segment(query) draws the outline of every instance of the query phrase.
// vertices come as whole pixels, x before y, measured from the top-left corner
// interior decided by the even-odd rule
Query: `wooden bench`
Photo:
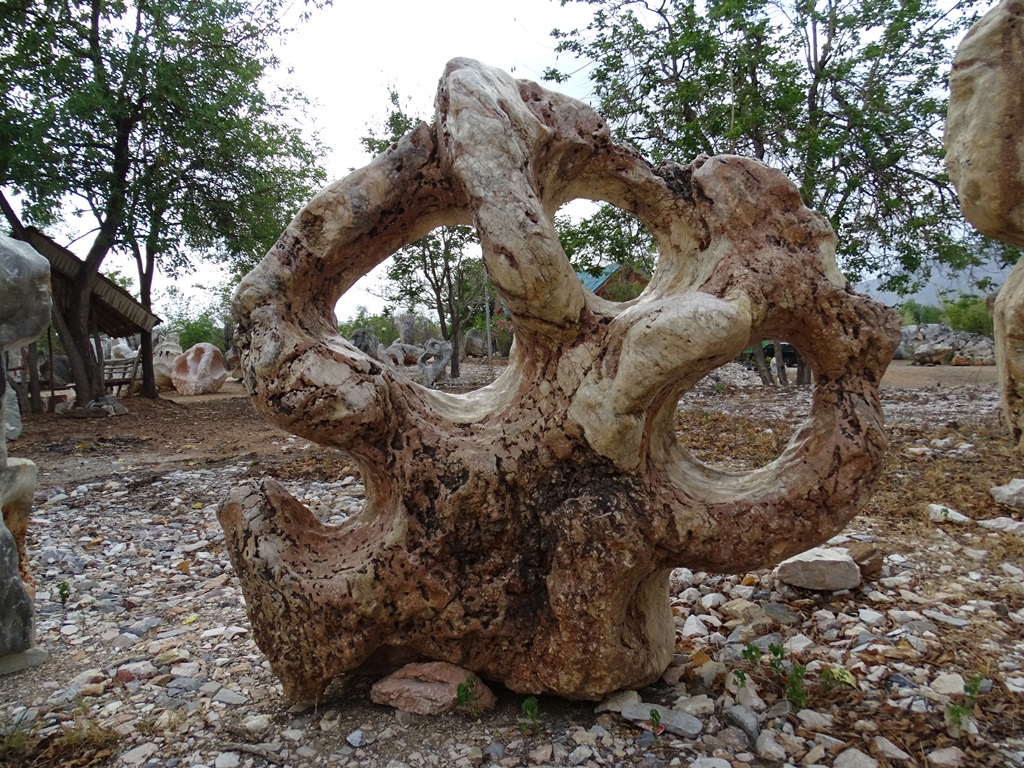
[[[115,396],[120,397],[122,387],[127,387],[127,391],[130,395],[136,378],[140,355],[136,355],[134,358],[116,359],[104,359],[103,372],[105,387],[114,390]]]

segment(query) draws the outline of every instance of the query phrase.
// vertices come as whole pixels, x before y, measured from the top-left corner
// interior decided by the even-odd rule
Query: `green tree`
[[[230,303],[227,290],[215,291],[212,297],[204,302],[185,294],[173,285],[168,288],[166,308],[164,312],[162,331],[177,333],[182,350],[187,350],[199,342],[214,344],[223,352],[227,352],[228,344],[226,329],[231,328],[230,315]]]
[[[961,295],[955,299],[946,298],[942,302],[943,311],[951,327],[956,330],[985,335],[991,337],[993,333],[992,319],[984,298],[969,293]]]
[[[380,338],[382,344],[386,347],[399,338],[399,332],[395,320],[387,306],[379,315],[370,315],[369,310],[364,305],[358,305],[354,316],[343,322],[339,323],[339,333],[344,337],[350,339],[355,332],[362,328],[368,328]]]
[[[435,312],[443,339],[451,342],[454,350],[450,365],[451,378],[459,378],[459,358],[463,328],[482,308],[486,275],[482,260],[479,253],[476,231],[466,226],[440,227],[397,251],[391,258],[386,271],[388,282],[383,291],[383,298],[394,306],[411,310],[417,306],[424,306]],[[390,109],[381,130],[368,129],[368,135],[361,140],[365,150],[375,154],[383,152],[416,125],[419,121],[407,114],[397,91],[392,88],[389,92]]]
[[[955,193],[942,166],[941,130],[946,108],[946,84],[952,48],[972,22],[982,0],[960,0],[951,6],[930,0],[718,0],[698,4],[695,0],[574,0],[594,6],[593,18],[584,30],[554,31],[559,50],[587,61],[598,109],[609,119],[619,140],[631,142],[655,160],[687,161],[698,154],[738,153],[753,156],[784,171],[799,186],[805,204],[828,215],[839,236],[839,260],[852,280],[872,273],[881,276],[884,289],[909,292],[936,267],[958,271],[981,262],[982,240],[960,217]],[[1018,253],[1000,247],[998,257],[1011,264]],[[560,81],[566,75],[552,70],[547,76]]]
[[[0,184],[24,195],[23,216],[43,225],[73,213],[94,219],[93,240],[74,284],[71,312],[54,317],[74,370],[79,402],[103,395],[102,370],[87,339],[91,330],[90,297],[100,266],[113,248],[133,254],[139,271],[141,301],[148,309],[157,265],[172,276],[187,269],[195,256],[214,256],[248,266],[274,242],[294,211],[324,181],[317,164],[317,141],[305,141],[300,130],[302,95],[286,89],[268,95],[261,86],[276,63],[270,41],[286,32],[281,20],[284,0],[139,0],[132,4],[111,0],[18,0],[0,6],[0,81],[5,95],[0,107]],[[144,392],[157,396],[152,371],[152,338],[143,334]]]
[[[586,272],[597,277],[607,265],[613,263],[648,276],[652,274],[656,265],[656,253],[654,241],[648,230],[634,217],[610,205],[602,205],[595,213],[575,223],[566,216],[556,216],[555,223],[561,244],[574,269],[578,272]]]

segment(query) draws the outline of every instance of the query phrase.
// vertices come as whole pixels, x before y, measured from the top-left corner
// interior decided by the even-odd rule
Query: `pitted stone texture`
[[[1003,0],[972,27],[955,54],[950,80],[950,98],[946,128],[947,169],[957,189],[963,214],[982,233],[1020,247],[1024,245],[1024,0]],[[1016,265],[1001,288],[993,308],[995,352],[1003,406],[1014,444],[1024,451],[1024,260]]]
[[[171,380],[177,392],[183,395],[196,395],[214,393],[220,390],[227,378],[228,373],[224,366],[222,353],[215,345],[207,343],[198,343],[175,359],[171,372]]]
[[[834,261],[835,237],[825,218],[802,205],[797,188],[781,174],[749,159],[725,156],[654,168],[630,149],[614,144],[604,120],[586,105],[472,61],[459,59],[449,63],[439,86],[434,126],[420,125],[371,164],[323,190],[295,219],[262,263],[240,285],[233,305],[246,384],[260,410],[288,431],[346,451],[358,465],[368,490],[363,511],[335,527],[324,526],[275,481],[251,482],[233,491],[219,512],[227,549],[242,585],[255,639],[292,700],[317,701],[330,679],[348,669],[394,667],[416,658],[451,662],[518,691],[589,699],[654,682],[673,661],[675,631],[666,589],[670,570],[742,571],[778,562],[837,533],[854,515],[872,488],[885,446],[877,386],[900,336],[896,313],[851,291]],[[462,396],[425,390],[338,336],[332,312],[339,295],[398,248],[439,226],[471,223],[477,228],[487,269],[515,328],[516,344],[503,375],[489,387]],[[678,399],[706,374],[735,358],[753,338],[787,339],[809,359],[817,378],[809,417],[779,460],[749,473],[723,473],[697,462],[675,439],[674,416]],[[609,303],[583,290],[559,243],[552,212],[578,196],[604,199],[639,217],[660,244],[658,268],[641,297],[627,304]]]

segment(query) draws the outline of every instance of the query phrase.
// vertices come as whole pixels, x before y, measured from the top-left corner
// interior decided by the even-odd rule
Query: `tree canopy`
[[[955,192],[943,168],[942,130],[947,102],[946,80],[953,48],[984,4],[979,0],[960,0],[952,5],[929,0],[629,0],[561,0],[593,5],[594,15],[586,28],[554,32],[559,50],[585,61],[599,110],[609,119],[619,140],[632,143],[653,160],[687,162],[698,154],[736,153],[752,156],[784,171],[798,186],[805,203],[828,216],[838,233],[840,264],[852,279],[878,274],[886,289],[909,292],[935,268],[959,271],[993,259],[1014,263],[1017,251],[987,244],[960,216]],[[563,81],[566,73],[551,69],[548,78]]]
[[[95,229],[76,288],[75,308],[63,324],[81,399],[102,394],[102,382],[89,343],[89,294],[100,265],[113,248],[133,254],[138,264],[143,304],[147,304],[157,263],[172,276],[199,256],[220,257],[245,272],[276,239],[293,214],[325,179],[317,161],[319,142],[304,137],[300,126],[304,98],[289,88],[268,92],[267,77],[277,64],[270,47],[272,39],[287,32],[280,18],[286,6],[281,0],[141,0],[131,3],[108,0],[16,0],[0,7],[0,84],[5,95],[0,105],[0,185],[23,195],[23,216],[43,225],[78,214],[94,220]]]

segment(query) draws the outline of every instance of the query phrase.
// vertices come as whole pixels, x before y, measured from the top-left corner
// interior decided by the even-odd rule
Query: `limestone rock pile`
[[[955,331],[946,324],[922,324],[903,327],[901,347],[914,363],[920,365],[950,364],[958,366],[995,365],[995,345],[993,340],[987,336],[961,331]]]

